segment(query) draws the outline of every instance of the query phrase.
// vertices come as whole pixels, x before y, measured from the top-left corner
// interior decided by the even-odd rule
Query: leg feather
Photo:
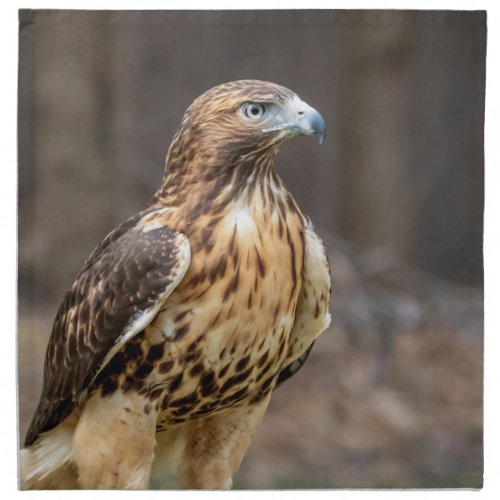
[[[78,482],[83,489],[146,489],[149,485],[152,461],[154,455],[156,415],[150,408],[147,398],[135,394],[125,395],[119,391],[106,398],[95,395],[87,401],[75,431],[73,443],[73,457],[78,470]]]

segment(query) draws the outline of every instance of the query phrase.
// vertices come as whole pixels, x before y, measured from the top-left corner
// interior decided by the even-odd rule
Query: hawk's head
[[[298,134],[308,135],[317,134],[321,144],[325,137],[325,122],[318,112],[303,101],[291,90],[273,83],[255,80],[240,80],[226,83],[210,89],[195,100],[187,110],[169,152],[167,163],[181,164],[193,161],[202,161],[205,165],[222,163],[228,165],[271,152],[275,152],[286,139]]]

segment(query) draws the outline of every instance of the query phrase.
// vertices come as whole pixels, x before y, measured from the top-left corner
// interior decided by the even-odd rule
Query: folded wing
[[[331,284],[330,269],[326,250],[322,241],[314,231],[310,222],[306,228],[304,261],[302,285],[296,309],[294,323],[291,334],[288,353],[278,377],[278,384],[280,384],[297,372],[305,362],[311,350],[315,340],[330,324],[329,306],[331,291]]]
[[[145,211],[131,218],[108,235],[87,260],[74,282],[67,291],[55,319],[45,358],[44,380],[41,398],[25,439],[25,446],[31,445],[41,433],[58,425],[86,395],[86,390],[99,372],[124,343],[142,330],[152,321],[167,298],[179,283],[189,267],[191,253],[188,240],[183,234],[163,225],[160,218],[161,212]]]

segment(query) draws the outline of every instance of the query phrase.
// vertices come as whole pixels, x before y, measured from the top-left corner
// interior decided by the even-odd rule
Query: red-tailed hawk
[[[284,141],[297,134],[318,134],[322,143],[326,129],[321,115],[291,91],[273,83],[249,80],[226,83],[203,93],[188,109],[168,151],[164,181],[146,209],[114,229],[90,256],[67,292],[57,314],[46,353],[43,391],[21,451],[21,488],[148,488],[151,482],[158,488],[175,478],[175,486],[191,488],[228,488],[265,411],[274,388],[301,367],[315,339],[329,324],[330,273],[324,246],[273,169],[273,158]]]

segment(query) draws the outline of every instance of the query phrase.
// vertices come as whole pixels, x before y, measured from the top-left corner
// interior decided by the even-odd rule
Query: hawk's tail
[[[76,476],[76,469],[71,459],[73,433],[74,427],[63,424],[41,435],[31,446],[21,449],[20,454],[20,490],[43,489],[73,489],[77,487]]]

